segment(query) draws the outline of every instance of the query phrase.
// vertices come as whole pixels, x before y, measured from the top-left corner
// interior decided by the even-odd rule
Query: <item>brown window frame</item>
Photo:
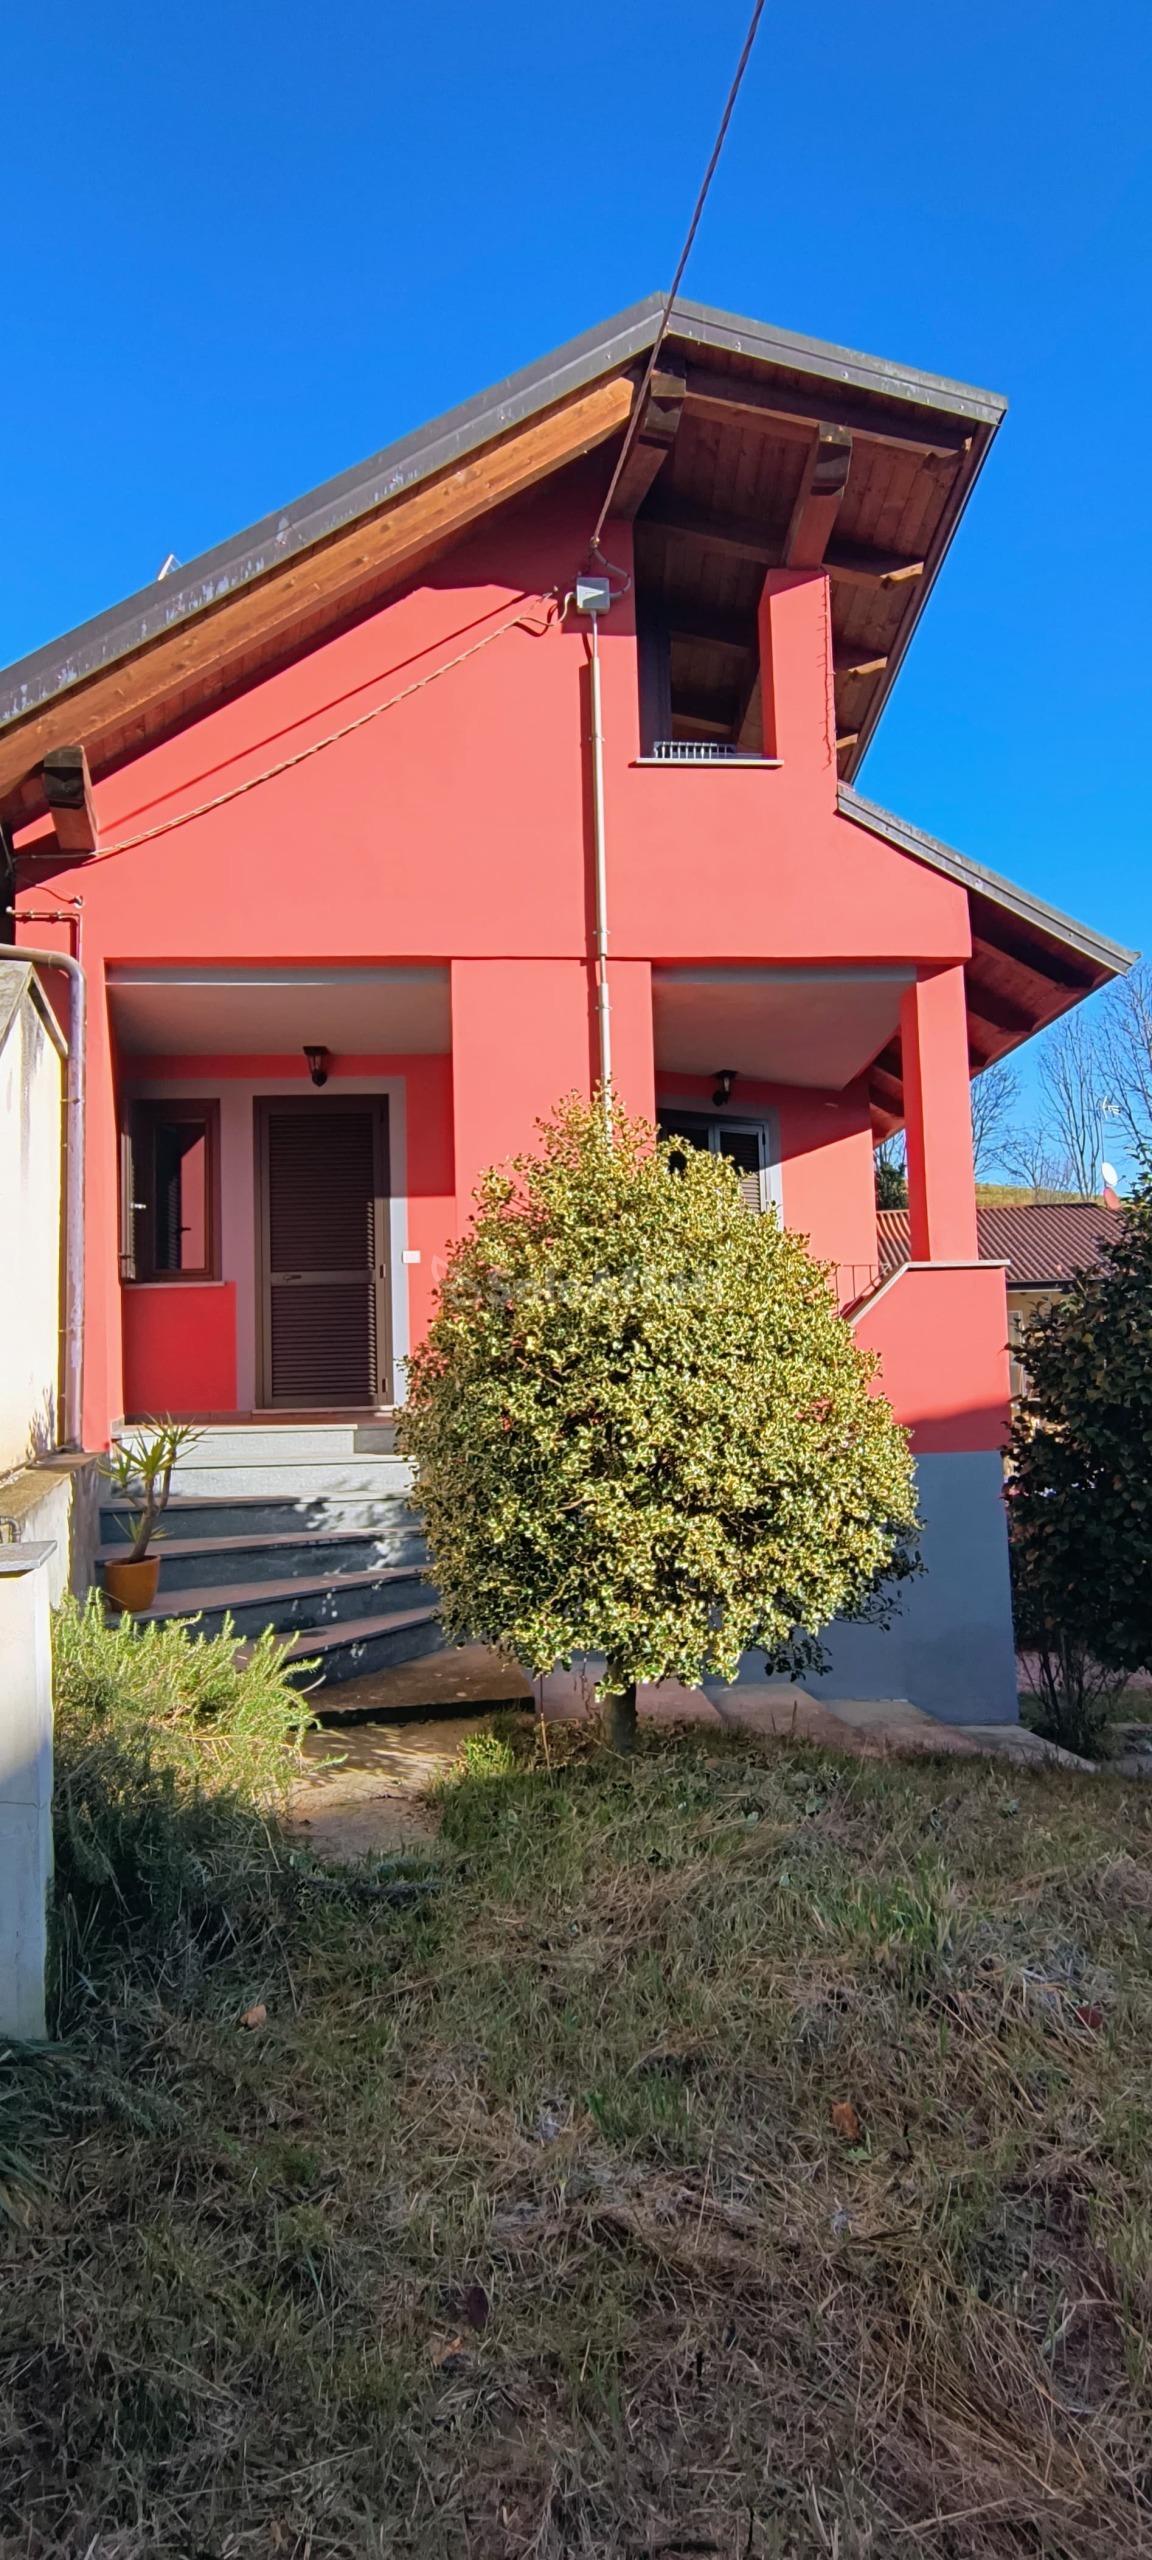
[[[130,1180],[133,1197],[122,1199],[122,1235],[125,1240],[121,1271],[125,1285],[174,1286],[204,1285],[220,1279],[220,1103],[216,1098],[181,1097],[177,1100],[150,1099],[128,1101],[124,1117],[128,1144],[122,1155],[122,1183]],[[157,1122],[202,1121],[206,1134],[205,1229],[206,1254],[204,1263],[193,1268],[174,1270],[155,1266],[155,1208],[151,1150]]]

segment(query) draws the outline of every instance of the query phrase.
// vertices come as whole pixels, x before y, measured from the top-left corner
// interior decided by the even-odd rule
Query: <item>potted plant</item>
[[[191,1426],[168,1421],[152,1420],[129,1439],[119,1443],[100,1466],[117,1492],[139,1507],[130,1521],[132,1540],[124,1559],[104,1563],[104,1586],[108,1598],[116,1607],[135,1613],[150,1607],[157,1589],[161,1558],[149,1551],[169,1499],[173,1469],[178,1457],[195,1443],[200,1435]]]

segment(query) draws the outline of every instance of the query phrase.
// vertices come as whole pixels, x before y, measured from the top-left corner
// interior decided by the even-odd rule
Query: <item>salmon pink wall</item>
[[[861,1082],[834,1097],[803,1088],[781,1088],[778,1100],[784,1224],[808,1237],[813,1256],[860,1273],[859,1289],[868,1285],[865,1275],[876,1268],[877,1254],[873,1147],[867,1093]],[[845,1295],[857,1293],[846,1281]]]
[[[139,1411],[145,1404],[183,1413],[248,1408],[254,1391],[256,1281],[253,1207],[255,1135],[251,1103],[261,1090],[311,1089],[302,1057],[271,1055],[140,1056],[125,1060],[121,1086],[126,1093],[183,1085],[204,1096],[223,1092],[220,1119],[224,1290],[180,1283],[125,1287],[120,1293],[123,1342],[123,1410]],[[404,1200],[406,1245],[420,1260],[393,1266],[393,1304],[406,1303],[400,1343],[418,1341],[426,1328],[455,1230],[451,1063],[447,1056],[346,1056],[330,1075],[329,1092],[389,1089],[393,1196]],[[156,1314],[156,1301],[209,1301],[185,1323],[177,1313]],[[209,1333],[217,1348],[210,1361],[205,1346]],[[207,1385],[220,1389],[206,1405]]]
[[[483,1166],[530,1139],[534,1121],[569,1087],[588,1092],[594,1077],[585,633],[574,616],[560,629],[540,599],[568,586],[586,545],[597,468],[580,467],[490,523],[403,594],[99,781],[95,795],[104,849],[248,782],[256,787],[134,850],[39,869],[37,904],[80,890],[90,982],[86,1439],[99,1447],[122,1407],[114,1076],[102,970],[110,962],[451,960],[454,1057],[411,1070],[412,1145],[431,1151],[411,1277],[413,1325],[426,1318],[435,1264]],[[782,765],[731,769],[640,765],[633,598],[617,604],[602,634],[614,1064],[624,1102],[652,1109],[650,963],[661,960],[909,961],[956,971],[971,951],[966,895],[956,884],[838,816],[830,718],[827,580],[814,572],[771,579],[761,622]],[[787,1214],[839,1262],[855,1260],[865,1219],[864,1130],[847,1123],[834,1146],[803,1132],[792,1145],[782,1103]],[[482,639],[491,644],[356,731],[267,780],[260,773],[385,703]],[[613,555],[629,565],[631,528],[613,528]],[[500,630],[521,609],[530,627]],[[925,1109],[942,1105],[938,1078]]]
[[[978,1251],[968,1070],[968,1038],[963,968],[953,967],[923,978],[906,992],[901,1007],[901,1037],[907,1129],[908,1179],[911,1253],[914,1260],[976,1260]]]
[[[125,1290],[123,1408],[128,1417],[171,1413],[182,1415],[231,1412],[236,1409],[236,1293],[234,1283],[134,1285]]]
[[[880,1353],[879,1389],[889,1398],[898,1421],[910,1427],[914,1452],[998,1451],[1007,1443],[1009,1422],[1008,1316],[1003,1268],[996,1264],[961,1267],[905,1265],[856,1320],[853,1332],[860,1347]]]
[[[592,1080],[588,968],[580,961],[543,958],[531,963],[521,959],[457,960],[452,965],[452,1058],[458,1227],[468,1224],[473,1190],[485,1168],[533,1145],[535,1125],[560,1096],[574,1090],[587,1096]]]

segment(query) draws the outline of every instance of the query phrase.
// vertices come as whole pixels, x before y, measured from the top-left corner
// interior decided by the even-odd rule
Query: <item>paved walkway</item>
[[[317,1704],[340,1719],[307,1736],[307,1769],[294,1794],[293,1819],[303,1838],[324,1858],[354,1858],[427,1843],[436,1835],[427,1791],[456,1761],[464,1737],[483,1728],[492,1707],[521,1705],[554,1721],[572,1721],[593,1711],[591,1684],[576,1674],[558,1674],[533,1685],[481,1646],[469,1646],[441,1657],[342,1684]],[[820,1701],[795,1684],[745,1683],[710,1694],[669,1681],[640,1691],[640,1715],[656,1723],[696,1723],[802,1741],[864,1757],[924,1753],[962,1757],[993,1756],[1018,1765],[1052,1764],[1091,1772],[1092,1764],[1044,1742],[1022,1725],[948,1726],[903,1700]]]

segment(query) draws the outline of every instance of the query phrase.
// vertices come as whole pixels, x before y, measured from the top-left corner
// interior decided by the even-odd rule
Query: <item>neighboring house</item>
[[[596,886],[602,876],[612,1070],[622,1104],[735,1153],[744,1181],[831,1261],[919,1459],[927,1568],[891,1636],[836,1630],[834,1689],[898,1695],[969,1717],[1016,1713],[999,1464],[1008,1399],[1004,1277],[976,1234],[968,1077],[1124,969],[1131,955],[859,796],[853,781],[1004,410],[998,397],[685,303],[677,304],[603,537],[614,601],[599,626],[571,598],[659,325],[654,297],[182,569],[0,677],[0,813],[15,835],[21,883],[54,897],[81,892],[90,987],[86,1436],[100,1448],[126,1412],[226,1417],[295,1453],[301,1413],[332,1432],[393,1406],[480,1170],[520,1146],[564,1090],[590,1091],[603,1059]],[[913,1263],[878,1289],[873,1143],[907,1126]],[[593,628],[602,683],[602,799],[591,738]]]
[[[976,1206],[980,1258],[1005,1264],[1011,1390],[1014,1397],[1022,1393],[1025,1381],[1018,1350],[1021,1329],[1032,1314],[1061,1295],[1077,1271],[1097,1260],[1103,1240],[1118,1231],[1124,1212],[1101,1203],[1065,1201]],[[877,1211],[880,1274],[885,1278],[910,1260],[909,1212],[905,1210]]]

